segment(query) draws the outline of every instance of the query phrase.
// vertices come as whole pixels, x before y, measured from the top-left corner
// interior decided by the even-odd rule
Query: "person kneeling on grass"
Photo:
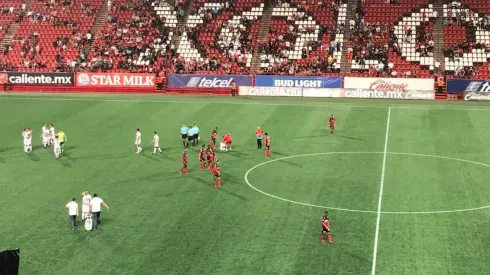
[[[225,151],[231,151],[232,138],[230,134],[225,134],[223,137],[223,142],[225,146]]]

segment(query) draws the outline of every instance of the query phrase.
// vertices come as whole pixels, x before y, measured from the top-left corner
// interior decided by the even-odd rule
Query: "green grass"
[[[157,95],[145,96],[6,94],[0,96],[0,193],[0,249],[21,247],[21,274],[319,274],[371,274],[388,110],[391,108],[381,212],[406,212],[449,211],[490,205],[489,167],[453,160],[422,156],[391,154],[395,152],[441,156],[490,164],[489,129],[490,105],[481,103],[410,101],[334,100],[269,98],[182,97]],[[487,274],[490,267],[489,227],[490,208],[473,211],[436,214],[408,214],[382,213],[380,217],[376,274],[472,274]],[[199,123],[204,142],[215,125],[234,136],[234,152],[220,153],[224,188],[215,190],[210,174],[198,170],[197,148],[190,151],[190,176],[178,175],[182,150],[179,133],[181,123]],[[64,204],[85,189],[99,194],[112,208],[104,212],[101,231],[70,231]],[[317,206],[307,206],[275,199],[258,192],[248,186],[243,176],[249,169],[265,161],[264,152],[255,149],[254,128],[262,126],[273,138],[273,160],[295,155],[334,152],[365,152],[348,154],[323,154],[282,159],[258,167],[248,174],[249,183],[263,191],[288,200]],[[52,151],[40,148],[40,130],[43,122],[54,123],[57,129],[63,128],[68,137],[67,151],[61,160],[55,161]],[[330,210],[335,245],[322,245],[319,241],[320,217],[324,210]],[[34,153],[23,154],[20,132],[25,126],[34,129]],[[159,132],[164,153],[152,157],[150,141],[154,130]],[[141,127],[145,147],[141,156],[134,153],[134,130]],[[332,113],[336,115],[338,124],[335,137],[327,136],[326,119]],[[342,211],[335,208],[360,210],[369,212]]]

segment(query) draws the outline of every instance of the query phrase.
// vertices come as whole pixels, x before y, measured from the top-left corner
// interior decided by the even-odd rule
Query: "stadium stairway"
[[[344,28],[344,40],[342,41],[343,47],[342,55],[341,68],[340,73],[344,75],[351,72],[351,63],[348,61],[347,56],[347,49],[348,49],[350,33],[351,33],[349,21],[355,19],[356,12],[355,11],[358,5],[359,5],[359,1],[357,0],[348,0],[347,3],[347,7],[346,22]]]
[[[443,5],[441,0],[436,0],[433,5],[434,12],[437,12],[437,17],[436,17],[433,25],[434,43],[434,60],[440,62],[441,66],[444,67],[444,25],[443,9]],[[436,99],[447,99],[447,90],[445,84],[440,92],[436,86]]]
[[[257,40],[262,42],[267,41],[268,36],[270,28],[271,20],[274,6],[272,1],[265,1],[264,9],[259,27],[259,32],[257,36]],[[261,55],[258,45],[256,45],[253,54],[251,62],[251,73],[255,75],[260,68],[261,64]]]
[[[195,0],[188,0],[185,2],[184,9],[184,16],[180,18],[178,18],[178,21],[176,26],[176,30],[180,31],[181,35],[185,30],[185,28],[188,22],[189,15],[191,14],[192,8],[191,8],[194,1]],[[182,36],[177,34],[173,34],[172,41],[175,45],[175,49],[179,49],[180,44]]]
[[[85,53],[89,53],[93,51],[93,43],[97,37],[99,37],[101,31],[107,19],[109,12],[108,1],[111,1],[109,0],[105,0],[103,5],[97,17],[91,30],[92,30],[92,38],[93,38],[88,45],[86,45],[84,49]]]
[[[20,25],[21,21],[17,20],[15,22],[10,25],[5,36],[4,36],[0,42],[0,55],[4,55],[5,50],[6,46],[10,44],[12,40]],[[34,0],[26,0],[25,5],[26,3],[26,8],[25,10],[27,11]]]

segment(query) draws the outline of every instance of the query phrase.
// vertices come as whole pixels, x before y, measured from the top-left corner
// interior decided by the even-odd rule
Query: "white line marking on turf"
[[[275,106],[307,107],[325,107],[348,108],[367,108],[386,109],[388,106],[360,105],[351,105],[339,103],[313,104],[315,103],[281,103],[259,102],[226,101],[187,101],[184,95],[182,100],[152,100],[130,99],[115,99],[93,98],[78,97],[72,98],[42,97],[12,97],[9,95],[0,95],[0,99],[9,100],[35,100],[58,101],[84,101],[107,102],[124,102],[147,103],[174,103],[197,104],[218,104],[241,105]],[[472,111],[490,111],[490,108],[469,108],[447,107],[438,107],[434,105],[403,106],[398,106],[390,106],[390,108],[402,109],[423,110],[431,109],[432,110],[449,110]]]
[[[378,245],[379,235],[379,230],[381,217],[382,201],[384,185],[386,166],[387,152],[389,136],[390,121],[391,115],[391,108],[388,109],[386,128],[384,147],[382,165],[381,177],[380,182],[380,188],[378,200],[377,214],[375,234],[372,265],[372,270],[371,275],[375,275],[376,271],[376,265]]]
[[[323,155],[346,154],[382,154],[385,152],[324,152],[322,153],[313,153],[283,157],[266,161],[258,164],[249,169],[245,174],[244,179],[248,186],[254,190],[262,194],[272,198],[295,204],[311,207],[334,210],[352,212],[377,214],[377,211],[352,209],[342,208],[320,205],[313,204],[286,199],[263,191],[252,185],[248,179],[249,174],[258,167],[274,162],[293,158],[314,156]],[[489,209],[490,205],[486,206],[471,208],[450,210],[430,211],[382,211],[381,214],[398,214],[402,215],[421,214],[441,214],[463,212],[477,211],[478,210]],[[469,160],[434,155],[413,153],[391,152],[387,152],[387,154],[400,155],[415,156],[436,158],[457,161],[478,165],[490,168],[490,164],[487,164]]]

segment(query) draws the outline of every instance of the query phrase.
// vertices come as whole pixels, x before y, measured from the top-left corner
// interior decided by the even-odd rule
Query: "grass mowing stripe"
[[[374,246],[373,253],[372,270],[371,274],[374,275],[376,274],[376,265],[378,245],[379,233],[379,229],[381,216],[381,212],[383,192],[385,175],[386,165],[387,150],[388,144],[389,132],[391,112],[391,106],[388,110],[386,129],[383,156],[381,176],[380,183],[380,187],[378,203],[377,214],[375,234]]]
[[[35,100],[58,101],[84,101],[107,102],[124,102],[147,103],[175,103],[198,104],[219,104],[242,105],[274,106],[310,107],[327,107],[350,108],[386,108],[386,106],[366,105],[345,104],[332,102],[326,104],[304,103],[281,103],[259,102],[246,102],[234,100],[218,101],[193,101],[195,100],[185,101],[189,98],[182,97],[182,100],[153,100],[131,99],[109,99],[76,97],[70,98],[38,97],[11,97],[7,95],[5,96],[0,96],[3,100]],[[447,107],[438,107],[429,105],[407,106],[392,106],[390,108],[404,109],[421,110],[431,109],[432,110],[453,110],[476,111],[490,111],[490,108],[469,108]]]

